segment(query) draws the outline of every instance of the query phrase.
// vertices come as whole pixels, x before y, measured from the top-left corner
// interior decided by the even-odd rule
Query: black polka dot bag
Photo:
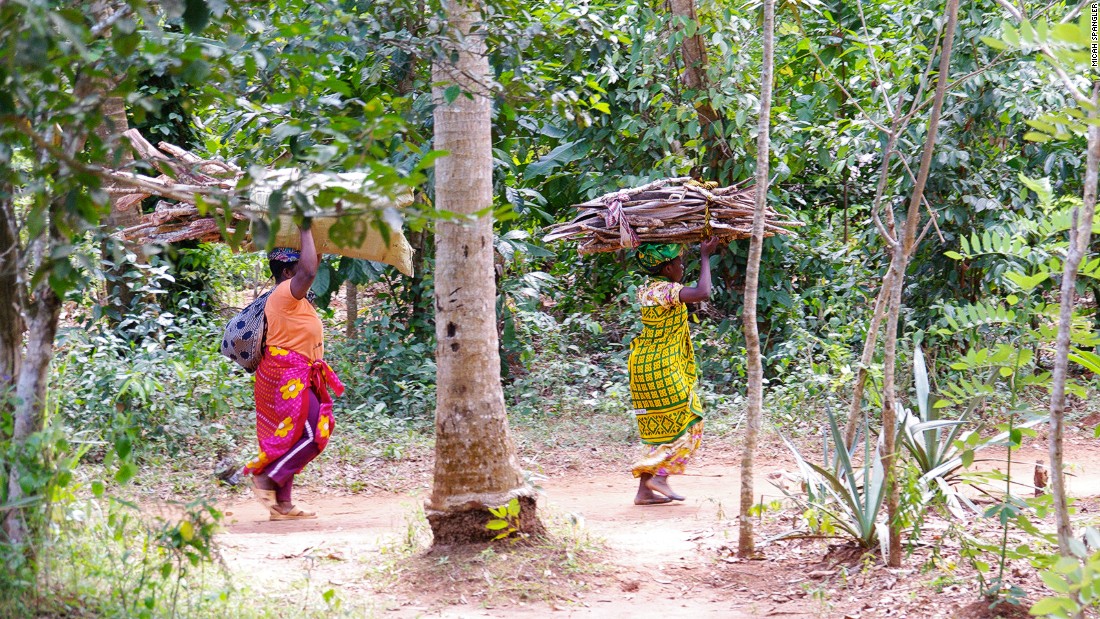
[[[267,323],[264,312],[267,301],[274,289],[272,289],[260,296],[231,319],[225,328],[220,349],[221,353],[251,373],[256,371],[262,359],[264,343],[266,339]]]

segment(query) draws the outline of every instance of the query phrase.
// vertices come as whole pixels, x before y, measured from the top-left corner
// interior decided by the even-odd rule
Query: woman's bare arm
[[[300,258],[291,281],[290,288],[293,297],[298,300],[305,298],[316,277],[319,264],[319,257],[317,253],[311,229],[307,228],[300,229],[301,251]]]
[[[718,245],[719,241],[715,236],[702,241],[700,248],[700,257],[701,263],[699,280],[695,287],[685,287],[680,290],[679,298],[682,303],[695,303],[709,299],[712,292],[712,285],[709,258]]]

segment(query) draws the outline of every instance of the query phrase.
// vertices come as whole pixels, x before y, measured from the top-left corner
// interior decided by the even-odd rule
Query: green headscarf
[[[636,249],[635,260],[639,267],[647,271],[651,271],[657,267],[680,256],[682,251],[682,246],[678,244],[643,243]]]

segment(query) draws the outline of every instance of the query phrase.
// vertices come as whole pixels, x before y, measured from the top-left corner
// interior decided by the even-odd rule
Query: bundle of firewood
[[[163,197],[153,212],[140,215],[140,222],[115,232],[120,239],[147,244],[165,244],[188,240],[216,242],[233,236],[249,248],[254,240],[250,238],[251,223],[264,219],[269,229],[275,222],[269,209],[271,197],[275,192],[295,192],[296,197],[311,203],[304,213],[311,218],[315,244],[318,252],[383,262],[395,266],[408,276],[413,273],[412,249],[404,235],[398,210],[409,205],[413,199],[411,190],[393,195],[379,193],[369,174],[364,172],[306,173],[294,168],[263,170],[241,188],[244,171],[230,163],[203,159],[186,150],[164,142],[155,147],[134,130],[124,132],[140,160],[160,170],[161,174],[155,177],[130,171],[106,170],[110,191],[117,199],[120,210],[131,210],[149,196]],[[301,241],[290,213],[280,213],[274,243],[297,248]],[[330,194],[321,207],[315,200],[323,191]],[[199,210],[199,200],[204,200],[206,208]]]
[[[755,188],[751,186],[735,186],[720,188],[711,183],[700,183],[688,177],[657,181],[637,188],[610,193],[573,207],[581,211],[572,221],[551,226],[543,242],[576,238],[580,242],[579,253],[586,254],[615,251],[636,246],[644,242],[689,244],[711,237],[727,240],[751,237],[754,211]],[[802,225],[799,221],[786,221],[772,208],[765,211],[764,236],[790,233],[789,228]]]
[[[236,202],[234,189],[244,172],[238,167],[223,161],[205,160],[182,148],[165,142],[154,148],[136,129],[124,132],[140,159],[158,168],[161,174],[155,177],[130,172],[113,174],[115,182],[110,191],[118,196],[120,210],[128,210],[150,196],[160,196],[170,201],[159,201],[154,212],[141,216],[141,222],[117,232],[117,236],[130,241],[161,244],[189,240],[208,242],[222,240],[221,227],[216,215],[225,216],[220,204]],[[237,221],[247,225],[248,215],[231,209],[226,232],[232,235]],[[204,196],[212,207],[202,214],[195,201]]]

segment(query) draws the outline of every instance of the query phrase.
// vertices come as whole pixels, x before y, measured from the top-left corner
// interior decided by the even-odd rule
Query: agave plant
[[[957,418],[949,419],[939,417],[939,409],[932,406],[929,378],[922,350],[919,345],[914,350],[913,375],[916,392],[917,415],[897,404],[897,417],[899,425],[899,442],[909,451],[922,474],[937,468],[957,455],[958,448],[954,443],[960,438],[967,438],[963,430],[966,421],[981,401],[981,398],[973,398],[970,404]]]
[[[861,547],[869,549],[879,542],[885,557],[888,539],[888,528],[877,519],[886,491],[885,477],[879,455],[881,444],[872,450],[869,433],[864,432],[862,465],[857,467],[852,460],[857,444],[851,451],[846,447],[832,407],[826,408],[832,442],[832,465],[829,461],[829,449],[827,444],[824,467],[806,461],[795,446],[784,436],[784,440],[794,455],[800,469],[805,496],[782,491],[805,508],[813,508],[829,516],[837,528]]]
[[[964,517],[964,505],[976,513],[981,511],[968,499],[954,488],[959,479],[959,473],[973,461],[975,452],[992,446],[1005,444],[1010,432],[1005,432],[986,438],[979,436],[983,425],[979,423],[966,430],[972,414],[993,390],[993,385],[1004,366],[995,367],[985,382],[965,383],[963,388],[955,390],[965,395],[966,406],[958,416],[950,418],[941,417],[939,408],[932,405],[929,376],[923,353],[919,345],[914,350],[913,375],[916,394],[917,415],[897,403],[898,441],[910,454],[921,475],[918,481],[926,488],[938,488],[949,510],[958,517]],[[1047,418],[1043,416],[1018,425],[1016,429],[1029,428],[1043,422]]]

